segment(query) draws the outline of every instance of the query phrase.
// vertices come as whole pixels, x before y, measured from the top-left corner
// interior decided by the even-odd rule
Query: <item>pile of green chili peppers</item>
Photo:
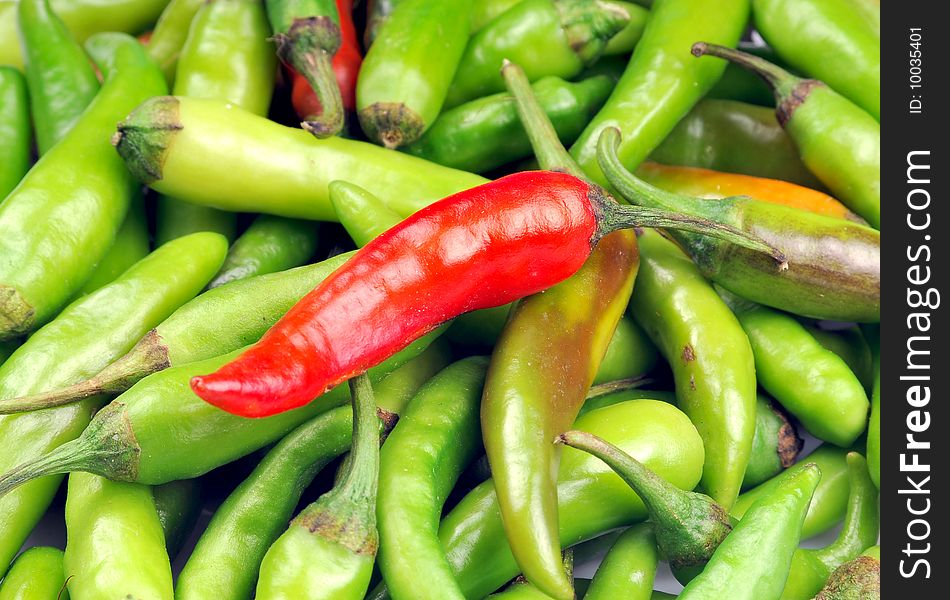
[[[0,600],[285,600],[680,599],[800,600],[880,597],[880,8],[877,0],[368,0],[0,0],[0,447]],[[390,228],[438,200],[515,172],[540,169],[567,172],[625,203],[723,223],[788,251],[786,275],[752,251],[674,229],[629,229],[604,236],[579,272],[541,293],[445,321],[386,360],[300,408],[254,420],[230,414],[195,396],[188,382],[228,363],[254,344],[302,298]],[[292,61],[319,47],[320,93],[339,117],[334,83],[356,100],[338,136],[300,126],[291,103]],[[329,56],[355,22],[363,61],[356,81]],[[776,191],[771,198],[720,197],[718,180]],[[461,262],[481,242],[460,224],[447,253]],[[636,177],[646,160],[665,165],[659,189]],[[818,195],[842,217],[810,213]],[[801,543],[824,533],[824,547]]]

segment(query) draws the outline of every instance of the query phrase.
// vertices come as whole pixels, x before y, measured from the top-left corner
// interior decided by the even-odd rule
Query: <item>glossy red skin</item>
[[[352,0],[335,0],[340,20],[341,46],[333,58],[332,65],[341,93],[344,107],[349,112],[356,112],[356,83],[362,60],[358,38],[352,15]],[[309,84],[304,77],[291,70],[293,79],[292,94],[292,103],[299,118],[306,119],[310,116],[320,114],[323,109]]]
[[[264,417],[302,406],[332,387],[376,365],[447,320],[473,310],[499,306],[546,289],[576,273],[588,258],[596,241],[597,219],[590,194],[599,196],[599,190],[579,179],[563,173],[537,171],[514,174],[448,197],[421,210],[372,241],[299,302],[250,349],[211,375],[192,378],[191,387],[201,398],[224,410],[244,417]]]

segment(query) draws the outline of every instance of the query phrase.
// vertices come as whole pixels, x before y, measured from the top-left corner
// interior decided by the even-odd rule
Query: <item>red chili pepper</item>
[[[744,246],[780,255],[776,250],[736,230],[702,220],[634,206],[620,206],[597,186],[563,173],[540,171],[517,173],[443,199],[418,212],[374,239],[290,310],[255,346],[211,375],[192,378],[191,387],[203,399],[231,413],[248,417],[264,417],[302,406],[334,386],[378,364],[430,330],[464,312],[502,305],[545,289],[571,276],[582,266],[601,237],[614,230],[639,226],[675,227],[721,236]]]
[[[344,108],[350,112],[356,112],[356,83],[362,60],[359,42],[352,14],[352,0],[336,0],[340,22],[341,38],[341,46],[332,59],[332,66],[340,89]],[[320,114],[322,110],[320,103],[309,84],[303,76],[290,69],[293,78],[292,103],[299,118],[306,121],[310,116]]]

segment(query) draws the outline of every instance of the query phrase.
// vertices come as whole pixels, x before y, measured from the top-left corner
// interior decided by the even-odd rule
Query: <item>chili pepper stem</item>
[[[733,528],[730,517],[722,507],[708,496],[679,489],[612,444],[590,433],[573,430],[559,435],[556,441],[589,453],[605,462],[634,490],[647,507],[655,530],[659,546],[675,570],[701,565],[708,561],[717,547]]]
[[[555,1],[554,5],[558,12],[562,28],[570,46],[585,65],[591,64],[600,57],[613,34],[623,29],[631,19],[631,15],[624,7],[599,1],[591,3],[583,3]]]
[[[378,547],[375,511],[379,462],[379,424],[376,405],[369,377],[365,374],[352,378],[349,382],[353,404],[353,444],[346,472],[338,485],[320,498],[295,518],[293,524],[307,528],[310,532],[343,545],[355,554],[375,555]]]
[[[737,245],[768,254],[781,264],[786,262],[781,252],[756,237],[730,226],[701,218],[638,206],[621,206],[599,188],[595,187],[589,197],[597,214],[598,230],[596,236],[597,240],[616,230],[639,227],[670,228],[721,238]],[[560,143],[553,126],[538,102],[524,72],[518,65],[506,60],[503,65],[501,71],[509,92],[514,96],[518,112],[539,162],[543,169],[562,171],[587,181],[587,177],[571,156]],[[605,132],[612,131],[617,138],[614,145],[619,144],[619,131],[609,127]],[[682,206],[670,204],[666,207],[682,212]],[[647,188],[652,187],[640,181]]]
[[[776,115],[781,125],[785,125],[789,120],[797,107],[804,102],[813,87],[825,85],[821,82],[811,79],[802,79],[793,75],[780,67],[758,56],[723,46],[705,42],[696,42],[691,49],[692,54],[697,57],[707,55],[723,59],[750,70],[762,79],[769,87],[775,96],[777,104]]]
[[[562,171],[586,180],[586,176],[561,143],[552,124],[538,102],[525,73],[521,67],[505,59],[501,68],[501,72],[508,90],[514,97],[519,117],[529,138],[539,163],[544,169]]]
[[[341,94],[332,66],[332,58],[341,45],[341,34],[339,26],[328,16],[313,16],[304,18],[295,18],[288,32],[275,35],[278,57],[305,77],[319,100],[322,109],[319,117],[303,122],[302,127],[316,137],[324,138],[336,135],[343,129],[344,111]]]
[[[651,207],[648,212],[640,212],[645,206],[628,207],[601,200],[595,203],[605,212],[598,220],[599,225],[604,234],[625,227],[665,227],[719,238],[734,244],[769,255],[777,262],[779,272],[788,270],[787,259],[783,252],[759,238],[732,226],[691,215],[695,199],[663,191],[643,181],[625,169],[616,154],[620,143],[620,133],[617,128],[609,127],[604,129],[598,141],[598,158],[601,168],[611,184],[623,198],[636,204]],[[664,219],[668,219],[667,224],[660,224]]]
[[[129,424],[124,402],[113,402],[102,409],[80,437],[64,444],[39,458],[21,465],[0,476],[0,498],[18,486],[43,476],[78,471],[83,471],[102,476],[115,481],[135,481],[138,469],[139,456],[141,451]]]
[[[106,367],[94,377],[69,386],[46,392],[0,401],[0,415],[39,410],[68,404],[101,394],[115,394],[123,392],[145,376],[169,367],[168,349],[161,341],[161,336],[153,329],[141,339],[131,351]]]
[[[164,159],[174,133],[183,129],[179,116],[179,100],[173,96],[162,96],[140,106],[118,125],[116,133],[111,137],[111,142],[125,162],[128,169],[139,181],[146,185],[162,179]]]

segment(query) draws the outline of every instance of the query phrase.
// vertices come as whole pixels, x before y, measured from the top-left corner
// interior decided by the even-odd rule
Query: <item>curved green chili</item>
[[[701,441],[687,417],[672,405],[650,400],[638,400],[614,405],[589,412],[575,422],[574,427],[600,436],[617,445],[674,484],[689,490],[699,480],[703,454]],[[474,600],[483,597],[517,574],[519,570],[505,537],[493,481],[489,480],[474,489],[444,518],[440,527],[440,540],[466,599]],[[645,507],[628,486],[598,459],[565,447],[560,465],[558,489],[561,543],[567,547],[611,529],[643,520],[646,516]]]
[[[283,271],[304,264],[313,257],[318,242],[318,227],[311,222],[266,215],[260,215],[232,245],[220,271],[209,284],[209,288],[214,288],[233,281],[259,275]]]
[[[654,9],[643,35],[621,79],[605,105],[589,124],[570,151],[590,178],[603,186],[606,182],[597,160],[597,145],[601,132],[608,127],[619,127],[624,141],[619,154],[626,168],[635,168],[670,132],[676,124],[721,76],[725,66],[710,60],[697,63],[689,54],[690,45],[698,39],[711,38],[728,46],[737,43],[745,27],[749,12],[749,0],[728,0],[717,3],[716,11],[707,11],[708,4],[702,0],[665,0]]]
[[[803,525],[802,538],[809,538],[829,530],[841,521],[845,515],[849,494],[849,474],[846,456],[849,450],[835,447],[829,444],[824,444],[784,472],[740,495],[730,512],[736,519],[741,519],[754,502],[770,493],[787,475],[800,470],[807,464],[812,463],[818,465],[822,473],[822,478],[815,492]]]
[[[845,447],[850,446],[866,429],[869,406],[869,401],[862,385],[850,368],[837,354],[824,348],[802,324],[788,314],[750,303],[725,292],[724,298],[737,317],[750,342],[755,360],[756,377],[760,385],[801,422],[808,431],[820,439]]]
[[[262,561],[255,597],[261,600],[363,600],[369,586],[379,542],[376,520],[379,456],[378,426],[379,422],[373,391],[367,375],[363,374],[351,379],[349,384],[352,401],[352,449],[342,475],[333,488],[304,509],[292,520],[288,529],[272,545]]]
[[[51,0],[50,4],[53,11],[65,24],[77,42],[83,43],[94,34],[101,32],[122,32],[132,34],[141,33],[155,21],[168,3],[168,0],[110,0],[106,3],[101,0]],[[20,68],[23,64],[23,58],[16,27],[17,2],[3,2],[0,6],[0,63]]]
[[[585,600],[614,600],[620,598],[627,600],[650,600],[659,557],[652,525],[645,523],[628,528],[615,541],[599,566],[584,597]]]
[[[195,203],[238,212],[260,212],[298,218],[335,221],[336,217],[328,198],[327,186],[332,180],[342,179],[358,185],[377,195],[400,215],[406,216],[438,199],[485,182],[480,176],[444,167],[401,153],[395,153],[371,144],[334,137],[318,141],[300,129],[286,127],[221,102],[183,97],[159,97],[145,102],[120,125],[115,144],[129,169],[144,182],[158,191]],[[242,148],[242,153],[231,152],[229,148]]]
[[[228,497],[215,514],[180,574],[175,595],[180,600],[203,600],[211,595],[217,600],[240,600],[252,594],[264,555],[273,542],[283,533],[303,492],[315,476],[329,461],[349,448],[352,435],[352,410],[344,405],[313,418],[290,433],[270,451],[254,470]],[[395,415],[401,414],[406,404],[420,386],[446,364],[448,352],[444,345],[436,342],[420,355],[387,376],[376,386],[376,400],[381,409]]]
[[[755,427],[756,385],[753,353],[748,340],[739,323],[690,259],[677,247],[655,232],[645,231],[639,238],[642,261],[636,293],[632,297],[630,310],[636,320],[648,333],[673,369],[678,404],[695,423],[704,441],[706,456],[702,485],[705,491],[727,509],[732,506],[739,492],[750,456]]]
[[[778,600],[792,562],[792,557],[801,535],[803,521],[814,492],[821,477],[820,469],[813,464],[807,464],[799,471],[785,475],[774,489],[755,503],[731,533],[722,541],[701,573],[688,584],[679,596],[680,600],[717,600],[723,598],[758,600]]]
[[[256,0],[214,0],[203,5],[196,15],[178,61],[173,93],[184,96],[227,100],[257,115],[266,115],[270,102],[276,65],[272,45],[268,40],[270,30],[263,6]],[[236,234],[236,214],[202,206],[188,205],[177,199],[160,195],[157,206],[156,242],[161,243],[195,231],[215,231],[233,240]]]
[[[21,73],[12,67],[0,66],[0,130],[0,162],[4,167],[0,172],[0,203],[17,186],[30,167],[32,131],[29,109],[29,100],[26,81]]]
[[[164,73],[169,86],[173,85],[178,61],[189,34],[190,27],[195,16],[207,0],[171,0],[162,12],[155,25],[147,45],[147,52],[158,64]],[[223,61],[229,57],[222,56]]]
[[[823,189],[822,185],[803,163],[793,141],[776,120],[772,109],[730,100],[706,99],[699,102],[672,130],[664,140],[650,155],[651,159],[664,164],[690,166],[788,181],[816,189]]]
[[[402,0],[379,31],[364,59],[357,84],[357,106],[360,123],[368,137],[391,149],[413,142],[419,138],[438,116],[468,40],[472,0],[445,2],[441,0]]]
[[[805,325],[808,330],[823,347],[839,356],[847,364],[866,390],[871,390],[873,385],[874,371],[872,351],[868,342],[859,327],[855,325],[840,329],[824,329],[815,325]]]
[[[82,286],[80,293],[87,294],[92,292],[113,281],[135,263],[148,255],[150,247],[148,226],[145,211],[144,200],[139,196],[135,196],[132,201],[124,221],[117,232],[112,245],[105,255],[99,262],[90,276]]]
[[[31,111],[39,154],[43,155],[71,129],[99,90],[99,82],[92,64],[80,45],[75,41],[63,22],[52,11],[48,0],[20,0],[18,12],[18,27],[24,54],[25,71],[30,94]]]
[[[171,567],[151,488],[140,484],[110,481],[102,477],[86,473],[74,473],[69,476],[66,505],[67,543],[63,561],[70,597],[74,600],[97,600],[105,598],[131,598],[153,600],[173,600]]]
[[[87,378],[128,350],[141,335],[198,293],[218,268],[226,250],[225,240],[213,234],[201,234],[182,239],[158,249],[110,284],[77,300],[63,311],[58,318],[32,335],[0,368],[0,406],[7,399],[23,394],[36,393]],[[0,443],[9,449],[0,455],[0,471],[6,471],[22,461],[55,448],[79,436],[89,422],[92,414],[105,400],[94,396],[74,405],[29,413],[0,416]],[[0,519],[5,530],[0,539],[0,565],[6,566],[45,511],[61,482],[62,477],[49,477],[32,483],[0,499]]]
[[[871,21],[855,17],[856,6],[863,3],[852,0],[807,0],[790,3],[779,0],[753,0],[755,26],[767,42],[791,65],[813,78],[823,81],[872,115],[875,119],[880,120],[880,56],[881,46],[879,22],[876,29]],[[833,47],[833,52],[824,51]]]
[[[184,479],[156,486],[152,490],[157,513],[163,530],[166,550],[173,562],[194,528],[202,509],[203,494],[201,479]]]
[[[781,600],[810,600],[820,591],[833,571],[844,563],[857,557],[860,553],[878,540],[879,527],[877,490],[870,478],[866,462],[860,454],[851,451],[847,456],[850,489],[847,509],[842,530],[831,545],[818,549],[797,549],[792,559],[791,568],[781,596]]]
[[[777,102],[776,117],[795,142],[803,162],[832,192],[835,196],[874,227],[880,229],[880,125],[871,116],[820,81],[795,77],[786,71],[758,57],[715,45],[701,42],[694,45],[693,53],[700,57],[707,55],[721,57],[750,69],[765,80],[773,91]]]
[[[402,148],[408,153],[449,167],[481,173],[531,155],[531,146],[518,117],[513,100],[508,93],[501,93],[471,101],[443,112],[421,138]],[[605,74],[574,83],[567,82],[557,77],[543,77],[532,86],[537,99],[554,125],[561,142],[568,144],[576,140],[589,120],[603,104],[612,90],[615,82]]]
[[[529,80],[534,81],[546,76],[555,76],[570,80],[600,57],[609,39],[626,25],[630,17],[623,7],[598,0],[524,0],[490,23],[471,38],[460,61],[445,101],[445,107],[452,108],[465,102],[505,90],[505,84],[499,72],[502,62],[507,59],[524,69]]]
[[[561,452],[550,441],[575,421],[633,289],[639,263],[636,236],[629,230],[605,236],[578,272],[569,278],[543,292],[515,302],[493,352],[481,405],[482,434],[509,543],[526,579],[539,590],[555,598],[570,600],[573,596],[571,581],[563,570],[558,531],[557,466]],[[542,168],[583,175],[557,139],[555,131],[532,94],[527,77],[520,68],[508,62],[501,71]]]
[[[399,215],[390,209],[375,196],[363,188],[348,182],[339,180],[330,182],[328,188],[330,201],[341,224],[347,232],[357,247],[361,248],[387,230],[399,223],[402,219]]]
[[[136,40],[123,34],[103,34],[90,40],[87,48],[108,75],[100,93],[72,129],[27,175],[16,189],[0,206],[0,253],[5,259],[0,266],[0,340],[29,333],[52,318],[62,306],[81,286],[107,251],[127,211],[132,194],[131,176],[109,146],[108,139],[115,122],[145,98],[164,92],[164,83],[159,72]]]
[[[20,555],[12,565],[0,584],[0,600],[69,600],[68,592],[64,591],[66,578],[63,569],[63,551],[57,548],[47,547],[32,547]]]
[[[443,370],[419,390],[383,447],[380,465],[380,480],[377,514],[380,536],[379,567],[393,598],[421,600],[425,598],[456,599],[465,598],[456,582],[438,539],[438,524],[445,500],[465,466],[474,458],[479,447],[478,410],[488,360],[484,357],[470,357],[457,362]]]

